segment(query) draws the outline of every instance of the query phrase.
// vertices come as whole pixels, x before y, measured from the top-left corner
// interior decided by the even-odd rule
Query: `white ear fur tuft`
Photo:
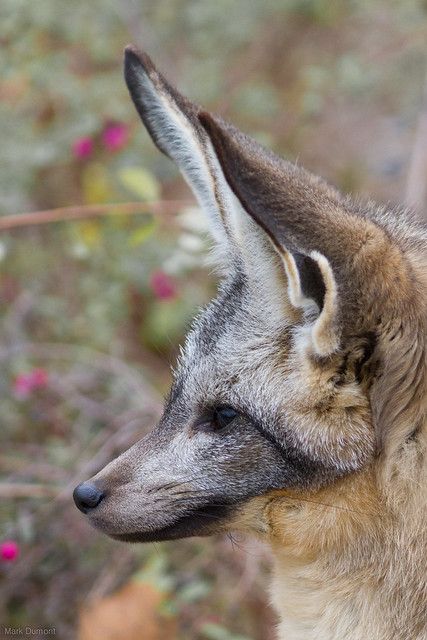
[[[207,158],[191,124],[187,118],[168,95],[156,90],[148,75],[140,74],[141,95],[143,95],[149,115],[147,117],[160,142],[177,163],[186,180],[192,188],[201,205],[208,215],[211,223],[211,231],[216,241],[221,242],[225,241],[224,229],[220,223],[218,203],[215,198],[214,179],[210,171]]]
[[[332,269],[326,257],[317,251],[312,251],[310,257],[317,263],[323,278],[325,286],[325,291],[322,309],[312,328],[312,338],[314,350],[318,356],[326,356],[330,355],[339,349],[339,333],[336,326],[338,303],[338,295],[337,286]]]
[[[312,346],[317,356],[326,357],[339,349],[339,333],[336,326],[338,303],[337,285],[329,262],[324,255],[316,251],[311,252],[309,256],[317,265],[321,274],[325,288],[322,306],[321,310],[315,300],[305,295],[302,288],[300,271],[292,254],[284,249],[275,247],[280,253],[286,271],[288,282],[288,294],[290,302],[294,307],[303,309],[307,311],[318,311],[319,315],[312,326],[310,337]]]
[[[310,298],[304,296],[302,289],[299,271],[295,260],[292,254],[284,249],[280,249],[280,254],[284,264],[288,281],[288,293],[289,299],[292,305],[297,308],[309,309],[315,306],[317,307],[316,303]]]

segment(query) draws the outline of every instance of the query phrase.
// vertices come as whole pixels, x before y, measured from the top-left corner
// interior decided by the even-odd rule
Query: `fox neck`
[[[369,582],[369,578],[363,571],[353,572],[352,576],[338,576],[321,562],[307,563],[282,555],[276,558],[274,575],[271,592],[273,603],[280,617],[278,640],[365,640],[369,638],[385,640],[393,637],[379,632],[378,626],[372,621],[373,589]]]
[[[343,481],[333,502],[327,491],[314,494],[312,503],[298,503],[297,498],[292,495],[293,508],[288,497],[277,497],[269,506],[270,542],[273,550],[274,568],[271,591],[272,601],[280,617],[278,640],[365,640],[369,638],[377,640],[421,640],[427,637],[425,554],[427,543],[425,515],[425,497],[423,505],[407,498],[405,514],[396,517],[382,499],[375,484],[373,472]],[[340,502],[340,488],[355,501],[346,510]],[[332,503],[339,508],[329,508]]]

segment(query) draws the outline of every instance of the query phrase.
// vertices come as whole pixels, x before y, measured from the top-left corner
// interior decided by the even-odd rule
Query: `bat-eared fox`
[[[427,364],[426,353],[427,301],[427,230],[405,211],[351,199],[300,167],[279,158],[227,122],[186,99],[158,72],[148,55],[129,45],[125,57],[125,77],[134,105],[157,147],[177,164],[209,220],[220,281],[217,297],[198,315],[186,339],[162,417],[155,430],[74,490],[75,503],[95,527],[117,540],[136,542],[158,541],[236,531],[256,536],[271,546],[274,563],[271,598],[280,618],[278,637],[282,640],[425,640],[427,636],[427,451]]]

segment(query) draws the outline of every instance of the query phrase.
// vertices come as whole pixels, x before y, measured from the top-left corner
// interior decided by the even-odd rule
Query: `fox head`
[[[146,542],[241,529],[269,533],[272,503],[290,495],[306,498],[339,486],[340,500],[353,499],[348,478],[394,478],[400,456],[412,446],[419,447],[425,411],[425,359],[426,277],[421,256],[425,255],[426,235],[403,216],[368,204],[356,203],[307,171],[275,156],[231,125],[189,101],[166,81],[146,54],[129,45],[125,58],[125,77],[134,105],[157,147],[176,162],[209,219],[221,279],[217,297],[198,315],[185,342],[162,418],[155,430],[74,491],[75,502],[94,526],[117,540]]]

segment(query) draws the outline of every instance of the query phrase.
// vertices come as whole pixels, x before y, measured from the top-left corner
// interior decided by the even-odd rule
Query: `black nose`
[[[98,506],[101,501],[104,497],[104,493],[91,482],[83,482],[76,487],[73,493],[73,498],[76,505],[83,513],[86,513],[90,510]]]

